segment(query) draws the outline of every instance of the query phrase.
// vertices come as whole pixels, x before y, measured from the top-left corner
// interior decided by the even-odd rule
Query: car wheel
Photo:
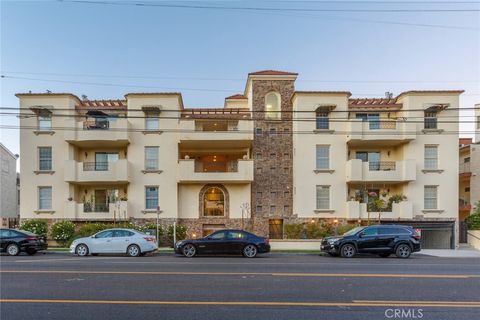
[[[354,257],[356,253],[356,249],[354,245],[352,244],[346,244],[342,246],[340,251],[341,257],[346,258],[350,258]]]
[[[329,252],[328,255],[330,255],[332,257],[336,257],[340,256],[336,253]]]
[[[399,258],[409,258],[411,254],[411,249],[409,245],[405,244],[401,244],[397,247],[396,252],[396,256]]]
[[[196,254],[196,247],[194,245],[190,244],[186,244],[182,249],[183,255],[186,257],[190,258],[195,256]]]
[[[34,249],[28,248],[30,249],[26,249],[26,253],[29,255],[35,255],[37,251]]]
[[[245,246],[243,250],[243,255],[248,258],[253,258],[257,255],[258,251],[256,246],[251,244]]]
[[[128,256],[133,257],[137,257],[141,254],[141,250],[140,250],[139,246],[135,245],[131,245],[127,248],[127,252]]]
[[[80,244],[76,246],[75,253],[79,256],[83,257],[88,255],[89,251],[88,246],[84,244]]]
[[[8,245],[6,249],[7,253],[11,256],[16,256],[20,253],[20,249],[18,245],[13,243],[9,245]]]

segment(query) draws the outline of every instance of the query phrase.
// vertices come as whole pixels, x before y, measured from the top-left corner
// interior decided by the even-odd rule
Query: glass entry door
[[[95,206],[94,211],[97,212],[108,212],[107,192],[107,190],[103,189],[96,189],[94,192],[94,196]]]

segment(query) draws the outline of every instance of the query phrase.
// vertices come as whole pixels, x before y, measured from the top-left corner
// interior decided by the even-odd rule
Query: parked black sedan
[[[365,227],[357,227],[345,233],[344,235],[324,238],[321,244],[321,250],[332,256],[340,256],[346,258],[350,258],[354,256],[358,253],[370,253],[377,254],[382,257],[387,257],[394,253],[399,258],[409,258],[412,252],[417,252],[421,250],[420,239],[420,232],[409,226],[399,225],[372,225]]]
[[[46,250],[48,246],[45,236],[38,236],[30,232],[22,230],[10,229],[6,229],[2,228],[0,231],[0,252],[5,252],[12,256],[16,256],[22,251],[23,251],[30,255],[34,255],[37,251]]]
[[[243,254],[244,257],[253,258],[259,253],[266,253],[270,251],[269,239],[255,235],[251,233],[241,230],[219,230],[203,238],[197,239],[182,240],[175,244],[175,252],[178,254],[182,254],[187,257],[193,257],[198,254]]]

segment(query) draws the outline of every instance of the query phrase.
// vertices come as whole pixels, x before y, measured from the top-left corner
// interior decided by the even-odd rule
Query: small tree
[[[69,221],[61,221],[63,222],[58,222],[52,225],[51,232],[52,238],[63,246],[65,246],[73,237],[75,233],[75,224]]]
[[[466,221],[469,230],[480,230],[480,202],[478,202],[476,206],[476,208],[475,212],[468,217],[467,217],[465,221]]]
[[[30,219],[32,220],[27,220],[23,222],[19,229],[31,232],[37,235],[42,235],[46,236],[48,231],[48,225],[46,220],[42,219]]]

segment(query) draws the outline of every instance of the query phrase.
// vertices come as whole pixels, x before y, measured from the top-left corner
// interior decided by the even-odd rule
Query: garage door
[[[453,233],[451,228],[439,229],[421,228],[422,232],[421,233],[421,245],[423,249],[452,249],[451,243],[452,244]]]

